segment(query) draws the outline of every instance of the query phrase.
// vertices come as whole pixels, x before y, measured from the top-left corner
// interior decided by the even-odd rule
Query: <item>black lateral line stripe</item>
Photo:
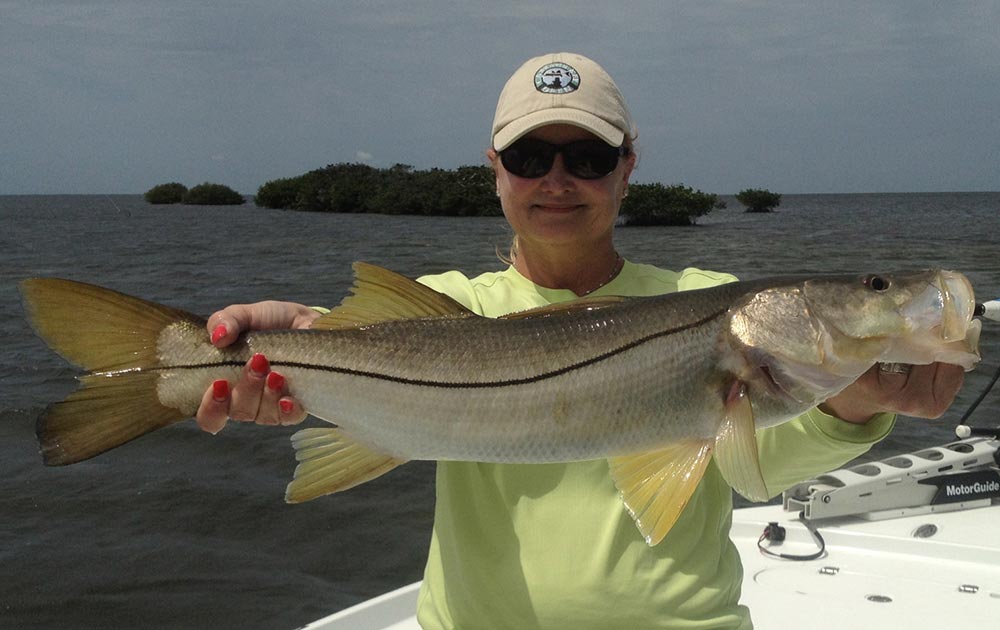
[[[408,385],[442,388],[462,388],[473,389],[506,387],[522,385],[538,382],[590,366],[659,338],[685,331],[707,323],[725,313],[725,308],[695,322],[651,334],[586,360],[547,372],[532,376],[501,381],[481,382],[453,382],[416,379],[354,369],[290,361],[270,361],[271,367],[289,367],[350,375]],[[243,367],[244,363],[233,361],[223,361],[214,363],[164,366],[146,368],[142,371],[190,370]],[[100,374],[112,375],[136,370],[122,370],[115,372],[105,372]]]

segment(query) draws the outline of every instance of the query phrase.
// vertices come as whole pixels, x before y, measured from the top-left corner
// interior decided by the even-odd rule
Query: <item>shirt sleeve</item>
[[[446,295],[454,299],[474,313],[481,314],[483,310],[473,284],[467,276],[458,271],[449,271],[444,273],[432,275],[427,275],[417,278],[417,282]]]
[[[762,472],[770,495],[775,496],[795,484],[818,475],[841,467],[851,460],[865,453],[876,443],[888,435],[895,423],[896,415],[886,413],[878,414],[865,424],[853,424],[827,414],[814,407],[802,415],[786,423],[758,431],[757,439]]]

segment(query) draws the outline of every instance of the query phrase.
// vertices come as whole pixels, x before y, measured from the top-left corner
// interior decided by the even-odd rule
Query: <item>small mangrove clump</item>
[[[181,183],[172,182],[155,186],[144,194],[145,200],[151,204],[175,204],[179,203],[193,205],[239,205],[245,203],[246,199],[236,191],[224,185],[207,182],[193,187],[189,189]]]
[[[698,217],[705,215],[718,205],[719,201],[717,195],[703,192],[680,184],[666,186],[660,183],[629,184],[628,195],[623,201],[621,208],[621,222],[625,226],[680,225],[694,225]]]
[[[180,183],[173,182],[156,185],[144,194],[145,200],[151,204],[172,204],[181,203],[188,190],[186,186]]]
[[[238,192],[224,185],[206,182],[193,187],[184,196],[182,203],[192,205],[240,205],[245,203],[246,199]]]
[[[765,189],[746,189],[739,192],[736,196],[737,201],[746,207],[746,212],[771,212],[776,206],[780,205],[781,195]]]

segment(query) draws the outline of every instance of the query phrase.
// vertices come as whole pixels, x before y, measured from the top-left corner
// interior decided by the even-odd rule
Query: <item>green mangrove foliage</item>
[[[245,203],[245,198],[236,191],[224,185],[206,182],[202,184],[192,187],[183,198],[183,203],[194,205],[239,205]]]
[[[173,182],[158,185],[153,187],[144,194],[144,199],[151,204],[170,204],[181,203],[184,196],[188,191],[187,187],[181,183]]]
[[[771,212],[776,206],[780,205],[781,195],[765,189],[746,189],[741,191],[736,195],[736,199],[746,208],[745,212]]]
[[[491,166],[463,166],[453,170],[434,169],[417,171],[411,165],[399,164],[382,169],[359,163],[340,163],[311,171],[300,176],[269,181],[260,187],[255,197],[255,203],[262,207],[322,212],[401,214],[464,216],[500,216],[502,212],[495,190],[495,178]],[[629,225],[690,225],[719,204],[718,197],[682,185],[666,186],[659,184],[632,184],[622,206],[623,223]]]
[[[711,211],[719,202],[717,195],[707,193],[679,184],[668,186],[658,183],[648,184],[629,184],[629,195],[623,200],[621,211],[623,225],[632,226],[671,225],[693,225],[699,217]]]
[[[194,205],[239,205],[245,203],[245,198],[234,190],[224,185],[206,182],[189,189],[182,184],[176,182],[172,182],[155,186],[144,194],[145,200],[151,204],[173,204],[180,203]]]
[[[432,169],[416,171],[411,165],[397,164],[391,168],[381,169],[358,163],[341,163],[314,170],[297,177],[269,181],[259,188],[255,201],[257,206],[323,212],[474,216],[498,216],[502,214],[495,192],[495,180],[492,170],[486,166],[462,166],[455,170]]]

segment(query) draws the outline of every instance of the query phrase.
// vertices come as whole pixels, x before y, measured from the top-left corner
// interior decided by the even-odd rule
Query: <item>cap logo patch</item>
[[[536,73],[534,79],[536,89],[545,94],[566,94],[576,91],[580,84],[580,75],[573,67],[561,62],[545,64]]]

